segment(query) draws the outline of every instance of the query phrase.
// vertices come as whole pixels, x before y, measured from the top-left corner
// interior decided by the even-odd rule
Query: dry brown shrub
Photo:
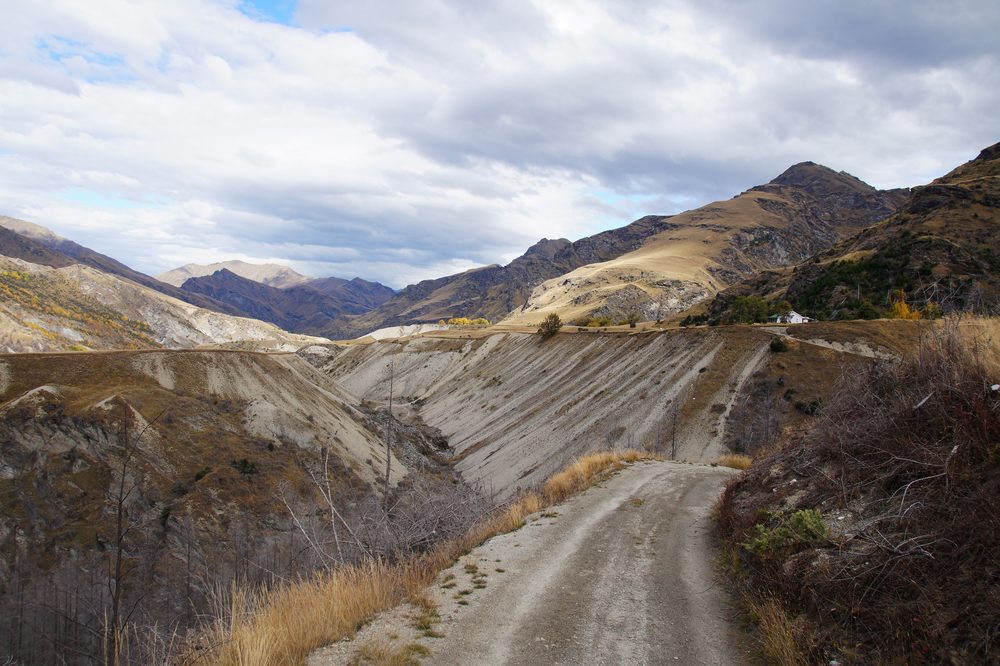
[[[805,614],[840,638],[833,641],[858,645],[864,662],[992,663],[1000,656],[1000,397],[1000,355],[996,339],[982,334],[991,327],[953,320],[929,335],[912,357],[897,363],[880,363],[846,380],[809,435],[761,461],[727,488],[719,513],[722,529],[731,546],[740,548],[757,524],[779,511],[814,508],[845,518],[832,542],[795,548],[772,557],[758,557],[742,549],[741,564],[753,589],[776,594],[791,612]],[[835,651],[812,655],[817,658],[838,657]]]

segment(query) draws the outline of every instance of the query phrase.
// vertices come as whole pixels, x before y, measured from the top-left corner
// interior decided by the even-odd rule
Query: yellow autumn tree
[[[914,320],[922,318],[919,310],[915,310],[910,308],[905,299],[905,291],[901,289],[893,292],[893,301],[889,311],[890,318],[901,319]]]

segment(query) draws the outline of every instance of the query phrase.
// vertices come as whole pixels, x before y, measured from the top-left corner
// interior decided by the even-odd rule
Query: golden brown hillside
[[[905,191],[881,192],[851,176],[811,163],[803,163],[792,167],[766,185],[756,187],[729,200],[714,203],[671,217],[669,228],[646,238],[641,247],[609,261],[587,265],[538,286],[525,306],[511,314],[505,322],[524,324],[536,323],[553,311],[566,320],[606,316],[618,321],[634,311],[645,319],[658,319],[686,309],[734,283],[761,270],[794,264],[890,214],[906,197]]]
[[[749,295],[771,299],[787,299],[801,313],[824,318],[871,318],[884,315],[902,294],[912,308],[947,312],[958,311],[996,312],[1000,301],[1000,179],[1000,143],[983,150],[978,157],[929,184],[914,189],[911,198],[894,215],[792,269],[766,272],[741,282],[725,292],[712,305],[711,314],[718,317],[736,297]]]
[[[223,314],[184,302],[132,281],[85,266],[76,264],[55,268],[0,256],[0,351],[9,352],[118,349],[184,348],[202,345],[238,344],[250,349],[292,350],[325,339],[289,333],[272,324],[252,319]]]

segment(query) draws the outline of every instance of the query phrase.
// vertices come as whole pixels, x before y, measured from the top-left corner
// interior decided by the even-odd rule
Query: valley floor
[[[353,640],[341,642],[314,653],[309,666],[357,663],[358,655],[410,650],[412,654],[430,651],[423,663],[500,665],[557,664],[749,664],[751,646],[734,621],[735,610],[716,571],[710,510],[733,471],[726,468],[668,462],[634,464],[608,480],[530,520],[522,529],[495,537],[443,572],[426,595],[441,617],[432,630],[442,637],[428,637],[416,628],[421,610],[408,605],[384,614],[360,631]]]

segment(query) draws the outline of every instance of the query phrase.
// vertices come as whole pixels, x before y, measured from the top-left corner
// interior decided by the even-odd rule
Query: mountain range
[[[184,266],[154,278],[30,222],[0,217],[0,255],[3,259],[5,301],[0,312],[0,338],[8,350],[169,346],[215,344],[286,345],[298,334],[334,339],[356,338],[382,328],[461,317],[482,317],[507,326],[532,326],[552,312],[569,321],[671,318],[695,307],[717,314],[738,294],[785,298],[800,309],[822,317],[877,316],[901,288],[906,298],[954,309],[996,301],[996,261],[997,145],[974,160],[930,184],[914,189],[879,190],[850,175],[808,161],[794,165],[772,180],[725,200],[672,216],[648,215],[622,227],[577,240],[542,239],[506,266],[492,265],[414,284],[396,292],[376,282],[331,278],[311,279],[279,264],[254,265],[239,261]]]
[[[543,239],[505,267],[490,266],[411,285],[365,315],[339,317],[324,334],[330,337],[352,337],[383,327],[463,316],[532,326],[553,311],[570,320],[603,314],[619,320],[634,311],[650,319],[679,312],[762,268],[792,265],[892,213],[908,197],[908,190],[880,191],[850,175],[808,162],[793,166],[767,184],[752,189],[728,201],[717,202],[674,216],[644,216],[629,225],[575,241]]]
[[[224,269],[247,279],[269,286],[279,288],[285,288],[309,282],[311,278],[300,274],[286,266],[271,263],[259,264],[250,263],[238,260],[232,260],[204,265],[191,263],[154,276],[160,281],[180,288],[185,281],[191,278],[207,276]]]

